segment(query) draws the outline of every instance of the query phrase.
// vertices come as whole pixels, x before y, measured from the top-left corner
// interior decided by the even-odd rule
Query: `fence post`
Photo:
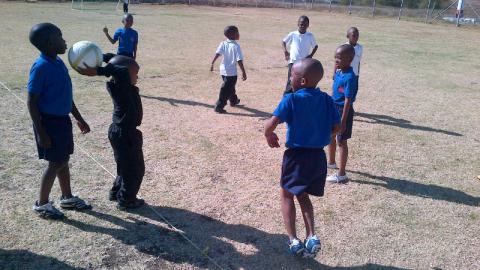
[[[295,0],[292,0],[292,8],[295,8]]]
[[[331,10],[332,0],[330,0],[329,5],[329,12],[331,12]]]
[[[400,20],[401,19],[403,6],[404,0],[402,0],[401,3],[400,10],[399,11],[398,20]]]
[[[349,3],[348,14],[351,15],[351,12],[352,0],[350,0]]]
[[[314,3],[315,0],[312,0],[310,9],[313,9]]]
[[[373,0],[372,15],[373,18],[375,15],[376,0]]]
[[[427,23],[428,22],[429,12],[431,1],[432,0],[429,0],[428,3],[428,5],[426,11],[425,23]]]

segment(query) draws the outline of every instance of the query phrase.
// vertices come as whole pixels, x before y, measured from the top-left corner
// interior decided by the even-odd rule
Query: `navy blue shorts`
[[[314,196],[323,196],[327,171],[326,162],[327,164],[325,153],[323,149],[293,148],[289,148],[284,153],[282,166],[281,187],[287,190],[294,195],[299,195],[305,192]]]
[[[50,138],[52,143],[50,148],[46,149],[41,147],[38,142],[38,136],[34,127],[34,132],[36,141],[39,159],[43,159],[48,161],[57,162],[64,162],[69,160],[69,156],[73,154],[74,146],[73,140],[72,125],[71,120],[69,116],[57,116],[51,115],[41,114],[41,122],[46,132]]]
[[[350,139],[352,135],[353,122],[354,112],[353,106],[350,106],[350,109],[347,115],[346,130],[341,134],[337,134],[336,138],[338,142],[339,141],[342,141]],[[343,113],[343,106],[335,105],[340,116],[341,117]]]

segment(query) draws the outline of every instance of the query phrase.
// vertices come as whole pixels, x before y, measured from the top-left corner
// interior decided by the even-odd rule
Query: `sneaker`
[[[222,108],[215,108],[214,111],[220,114],[224,114],[228,112],[224,109]]]
[[[118,202],[117,208],[122,211],[126,211],[126,210],[139,208],[145,204],[145,201],[142,199],[136,198],[136,199],[130,202]]]
[[[88,210],[92,209],[92,207],[88,202],[81,199],[77,196],[73,196],[70,198],[64,198],[63,195],[60,199],[60,207],[64,209],[73,210]]]
[[[298,255],[298,256],[302,255],[305,248],[304,244],[299,240],[298,239],[294,239],[289,242],[288,253],[294,255]]]
[[[233,107],[237,106],[240,102],[240,99],[236,98],[238,99],[234,102],[230,102],[230,106]]]
[[[53,202],[49,202],[45,204],[39,206],[37,200],[33,206],[33,210],[41,217],[47,219],[51,219],[56,220],[64,218],[64,214],[53,206]]]
[[[348,177],[345,175],[341,176],[335,173],[336,174],[333,174],[327,177],[326,180],[327,182],[336,183],[344,182],[348,180]]]
[[[305,240],[305,250],[303,254],[303,256],[307,258],[311,258],[315,257],[318,252],[321,248],[321,243],[319,239],[318,239],[316,235],[313,235]]]
[[[327,162],[327,168],[334,169],[338,169],[337,165],[335,164],[337,163],[328,164]]]
[[[109,191],[109,198],[108,196],[109,201],[117,201],[117,192],[115,192]]]

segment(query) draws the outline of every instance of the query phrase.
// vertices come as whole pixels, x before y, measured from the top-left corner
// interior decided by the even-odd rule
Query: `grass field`
[[[67,212],[68,219],[62,222],[45,221],[35,216],[30,208],[37,197],[40,176],[45,164],[37,159],[30,120],[25,104],[16,99],[5,87],[0,86],[0,214],[0,269],[415,269],[480,269],[480,159],[480,63],[479,59],[480,29],[445,25],[428,25],[382,18],[370,19],[338,14],[279,9],[229,8],[145,5],[131,6],[140,38],[138,60],[141,66],[139,85],[144,107],[143,131],[146,174],[140,194],[150,206],[131,213],[119,212],[106,196],[113,178],[81,151],[79,147],[90,153],[111,172],[115,171],[113,156],[106,134],[111,117],[112,104],[102,77],[83,77],[71,70],[76,104],[92,128],[91,134],[83,135],[75,128],[76,151],[70,160],[74,192],[93,202],[94,210],[87,213]],[[304,13],[311,17],[310,29],[320,43],[316,57],[325,65],[326,77],[319,83],[322,90],[330,92],[334,49],[345,40],[346,29],[353,24],[359,28],[364,51],[353,138],[350,142],[350,158],[347,168],[351,181],[343,185],[326,185],[326,197],[314,200],[316,229],[323,242],[322,253],[314,260],[293,259],[285,254],[286,238],[279,209],[279,177],[283,149],[269,149],[263,136],[263,121],[280,101],[287,71],[280,43],[285,34],[296,29],[296,18]],[[50,21],[60,27],[69,46],[80,40],[96,41],[105,52],[115,50],[101,32],[106,24],[112,33],[120,25],[121,15],[107,6],[84,12],[71,10],[69,4],[47,3],[0,2],[2,20],[0,81],[20,98],[25,99],[28,71],[38,53],[28,42],[28,30],[36,23]],[[220,84],[218,69],[212,74],[208,70],[216,47],[223,38],[223,27],[233,23],[239,26],[248,79],[236,85],[243,107],[227,108],[227,115],[214,114],[213,109]],[[285,125],[278,130],[281,142],[285,141]],[[56,200],[60,193],[56,183],[51,197]],[[303,237],[303,224],[298,222],[299,236]]]

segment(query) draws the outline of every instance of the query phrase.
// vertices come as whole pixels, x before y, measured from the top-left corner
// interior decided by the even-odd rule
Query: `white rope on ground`
[[[213,264],[220,269],[223,270],[225,269],[220,265],[211,257],[207,254],[197,245],[182,231],[174,226],[162,215],[150,205],[146,204],[146,205],[150,210],[167,224],[171,228],[191,245],[200,252],[201,255],[205,257]],[[87,151],[80,145],[76,142],[76,146],[88,157],[92,160],[98,165],[107,173],[115,179],[117,177],[113,174],[104,166]],[[0,80],[0,85],[9,92],[20,101],[23,103],[27,102],[21,98],[17,95],[8,87]]]

